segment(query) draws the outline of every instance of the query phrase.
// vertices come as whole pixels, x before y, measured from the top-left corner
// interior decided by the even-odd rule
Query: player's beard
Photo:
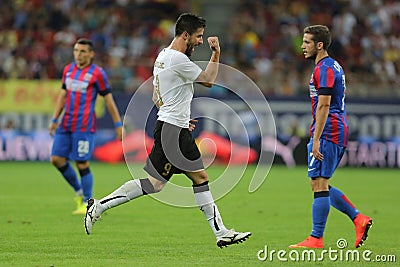
[[[186,54],[189,58],[192,54],[194,46],[193,44],[189,42],[187,45],[186,51],[185,52],[185,56]]]

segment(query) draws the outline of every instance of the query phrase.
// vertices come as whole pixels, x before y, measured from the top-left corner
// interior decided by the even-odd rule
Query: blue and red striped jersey
[[[310,127],[310,135],[313,136],[315,127],[316,111],[318,103],[318,95],[320,94],[331,95],[331,101],[329,111],[329,113],[321,138],[332,142],[341,146],[346,147],[348,142],[348,124],[346,111],[345,98],[346,85],[345,82],[345,75],[343,69],[338,62],[330,57],[326,57],[319,61],[315,67],[310,80],[309,88],[312,107],[312,113],[313,121]]]
[[[91,64],[82,69],[78,68],[74,62],[66,66],[63,71],[62,80],[62,89],[67,90],[66,100],[63,117],[59,127],[65,131],[76,132],[95,132],[96,128],[96,121],[95,106],[97,94],[104,96],[110,92],[110,88],[106,74],[102,68],[94,64]]]

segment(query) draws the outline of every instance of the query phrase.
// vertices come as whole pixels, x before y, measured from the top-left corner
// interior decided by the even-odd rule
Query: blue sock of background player
[[[79,171],[81,177],[81,181],[83,194],[84,197],[83,202],[87,203],[87,202],[91,197],[92,199],[93,183],[93,176],[91,172],[89,167],[86,168]]]
[[[319,192],[315,192],[314,195],[314,200],[312,206],[312,219],[313,225],[312,229],[311,236],[318,238],[322,237],[324,233],[326,223],[330,209],[330,202],[329,191],[323,191]]]
[[[64,164],[66,165],[60,166],[62,167],[57,168],[65,179],[75,191],[75,192],[79,192],[77,191],[81,190],[81,184],[78,179],[75,171],[69,163],[68,162]]]
[[[355,207],[340,190],[334,187],[329,186],[329,192],[318,192],[314,194],[314,200],[312,209],[313,223],[313,229],[311,235],[315,237],[322,237],[325,227],[330,208],[329,205],[331,205],[338,210],[344,213],[353,221],[359,212]]]
[[[330,204],[335,208],[340,211],[344,213],[353,221],[355,218],[359,213],[359,212],[356,208],[339,189],[335,188],[336,187],[329,186],[330,198]]]

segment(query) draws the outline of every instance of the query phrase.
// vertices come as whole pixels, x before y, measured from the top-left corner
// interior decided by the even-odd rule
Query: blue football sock
[[[91,172],[89,167],[86,168],[79,171],[81,178],[82,187],[84,198],[84,200],[82,201],[87,202],[91,197],[92,199],[93,185],[93,176]]]
[[[69,163],[67,162],[66,164],[61,167],[57,168],[61,173],[67,182],[72,186],[75,191],[77,191],[81,189],[81,185],[77,177],[77,175],[75,171]]]
[[[324,232],[326,223],[330,208],[330,202],[329,191],[322,191],[320,192],[314,192],[314,200],[312,206],[312,216],[313,226],[311,234],[311,236],[319,238],[323,237]]]
[[[355,207],[339,189],[330,186],[330,202],[333,207],[344,213],[349,216],[349,217],[352,221],[356,217],[359,212]]]

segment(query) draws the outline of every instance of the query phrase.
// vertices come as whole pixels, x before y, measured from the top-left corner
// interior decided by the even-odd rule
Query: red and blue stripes
[[[313,122],[310,128],[310,136],[312,136],[315,128],[315,120],[318,101],[319,90],[321,89],[325,92],[322,94],[327,94],[331,96],[331,101],[329,110],[329,114],[322,133],[321,138],[329,141],[344,147],[346,147],[348,142],[348,127],[346,111],[344,101],[346,88],[344,82],[345,81],[343,69],[336,61],[329,57],[327,57],[318,62],[315,68],[310,83],[310,93],[312,110]]]
[[[105,95],[110,92],[110,90],[107,77],[103,69],[94,64],[92,64],[82,69],[78,68],[74,62],[65,67],[62,80],[63,83],[62,88],[67,91],[64,116],[60,125],[60,126],[64,131],[79,132],[95,132],[96,128],[96,123],[95,106],[97,94]]]

